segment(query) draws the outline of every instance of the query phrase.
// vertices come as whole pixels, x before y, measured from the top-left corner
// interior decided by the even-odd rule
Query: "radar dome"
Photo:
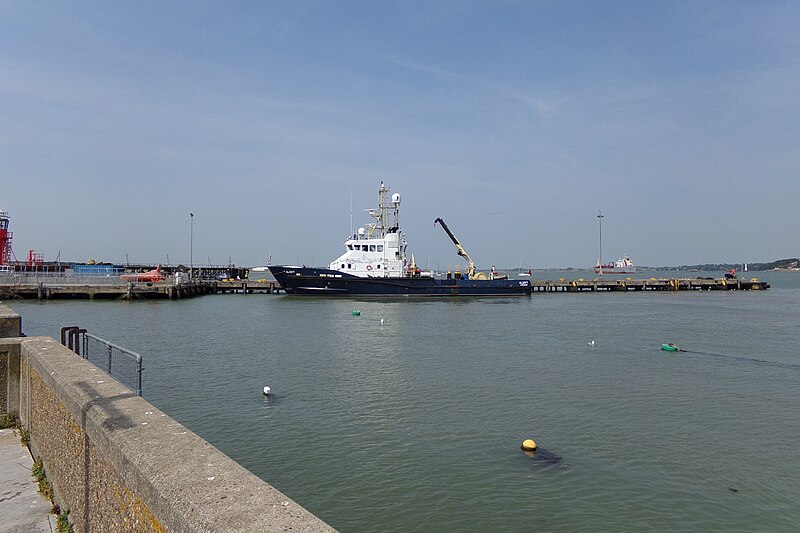
[[[401,197],[399,193],[394,193],[392,196],[392,203],[397,204],[399,204],[401,201]]]
[[[366,232],[364,227],[360,227],[358,230],[358,235],[363,237],[364,236]]]

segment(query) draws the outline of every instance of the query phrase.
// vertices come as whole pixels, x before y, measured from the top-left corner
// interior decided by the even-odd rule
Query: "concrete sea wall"
[[[0,304],[0,333],[15,335],[0,339],[0,412],[15,412],[30,435],[30,446],[34,457],[41,458],[54,489],[56,503],[70,512],[70,521],[78,532],[155,532],[334,531],[331,527],[271,486],[252,474],[214,447],[88,362],[49,337],[20,337],[20,317],[7,307]]]

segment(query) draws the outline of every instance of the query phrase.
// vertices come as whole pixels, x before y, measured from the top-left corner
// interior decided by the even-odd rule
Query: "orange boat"
[[[157,268],[146,272],[140,273],[123,274],[119,276],[123,281],[135,282],[156,282],[164,280],[165,278],[160,269],[160,264]]]

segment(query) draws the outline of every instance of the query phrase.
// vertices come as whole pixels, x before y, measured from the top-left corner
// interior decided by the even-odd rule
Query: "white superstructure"
[[[329,264],[329,269],[361,277],[405,277],[407,268],[406,255],[407,243],[399,226],[399,217],[400,193],[391,194],[391,201],[387,202],[387,197],[390,189],[381,182],[379,193],[379,208],[366,210],[374,220],[366,228],[362,227],[345,241],[345,253]]]

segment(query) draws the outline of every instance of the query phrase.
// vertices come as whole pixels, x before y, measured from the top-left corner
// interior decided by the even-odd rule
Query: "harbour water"
[[[5,302],[22,315],[25,334],[58,336],[60,327],[73,324],[144,355],[144,397],[338,529],[347,532],[398,531],[795,531],[800,521],[800,416],[800,273],[756,273],[773,285],[771,290],[667,293],[543,294],[530,297],[482,299],[325,299],[264,295],[218,295],[175,301],[109,302],[95,301]],[[548,465],[520,450],[520,443],[529,437],[562,461]],[[690,351],[683,353],[662,352],[659,345],[671,341]],[[266,384],[275,392],[272,398],[260,394]]]

